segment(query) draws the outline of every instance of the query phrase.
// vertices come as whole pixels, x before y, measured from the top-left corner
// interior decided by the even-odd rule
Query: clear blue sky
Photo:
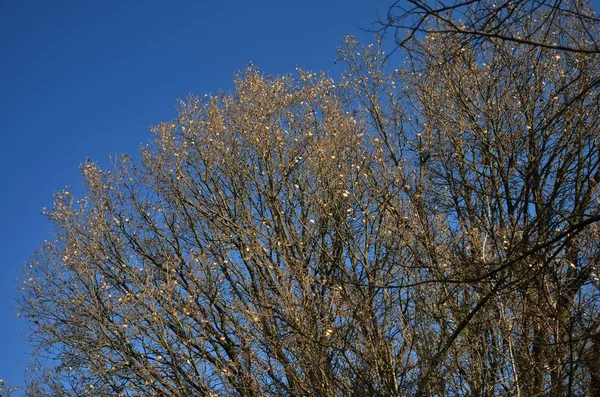
[[[49,236],[51,226],[40,213],[42,207],[51,205],[53,193],[68,185],[77,188],[80,184],[78,165],[87,157],[106,165],[108,153],[137,153],[139,145],[151,139],[150,126],[175,116],[174,107],[178,98],[230,89],[234,73],[252,62],[267,73],[282,74],[293,70],[298,65],[311,70],[331,70],[343,34],[353,34],[369,40],[356,26],[368,27],[376,17],[376,8],[384,9],[391,1],[313,0],[293,1],[267,0],[216,2],[183,0],[173,1],[102,1],[82,0],[62,1],[0,0],[0,166],[2,181],[0,189],[0,239],[0,379],[22,386],[28,348],[22,337],[26,324],[14,316],[18,277],[29,254]]]

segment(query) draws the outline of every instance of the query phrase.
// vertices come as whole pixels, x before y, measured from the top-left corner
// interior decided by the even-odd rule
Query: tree
[[[417,34],[404,43],[408,55],[402,67],[392,71],[377,44],[365,46],[348,37],[339,53],[348,70],[336,86],[331,78],[302,71],[285,77],[264,77],[252,66],[236,78],[234,94],[182,101],[178,118],[155,127],[156,141],[142,152],[140,163],[123,156],[109,172],[89,162],[81,166],[87,194],[78,200],[70,191],[59,192],[49,213],[57,232],[30,261],[23,283],[22,313],[32,321],[33,339],[47,363],[35,385],[39,395],[517,395],[596,395],[600,389],[600,292],[598,239],[600,215],[600,140],[599,65],[597,53],[534,45],[552,35],[578,43],[597,37],[598,26],[586,17],[583,30],[562,18],[551,32],[538,28],[544,12],[533,10],[527,19],[508,20],[504,34],[522,33],[529,42],[498,39],[469,40],[465,32],[447,30],[448,21],[428,22],[428,35]]]
[[[394,2],[389,8],[385,18],[381,18],[376,22],[379,27],[378,33],[392,32],[398,46],[405,46],[417,35],[423,34],[432,35],[452,33],[461,35],[465,40],[485,41],[491,39],[507,41],[518,44],[548,49],[591,54],[600,54],[600,43],[595,32],[588,30],[590,26],[599,22],[587,1],[537,0],[502,0],[498,2],[486,0],[451,0],[447,1],[407,0]],[[566,32],[571,30],[580,32],[576,38],[570,35],[558,36],[557,32]],[[527,30],[520,29],[525,24],[529,25]]]
[[[331,79],[302,72],[299,78],[263,78],[252,68],[237,79],[235,95],[183,102],[178,120],[156,127],[157,143],[143,152],[141,165],[122,157],[114,171],[102,171],[90,162],[82,167],[88,195],[77,201],[69,191],[59,193],[49,216],[56,224],[57,238],[45,244],[28,269],[24,310],[35,322],[36,341],[59,362],[47,378],[49,390],[58,395],[106,394],[179,395],[228,394],[253,395],[264,394],[325,395],[367,387],[394,388],[384,360],[374,367],[371,357],[392,353],[373,323],[388,324],[392,319],[378,318],[385,310],[398,311],[396,296],[377,296],[368,288],[356,288],[340,282],[345,276],[357,281],[377,278],[390,267],[389,256],[400,259],[402,252],[387,252],[387,246],[394,244],[383,207],[388,185],[377,176],[382,170],[361,125],[344,109]],[[367,263],[381,256],[381,263]],[[342,347],[356,345],[356,352]]]
[[[445,249],[441,253],[430,247],[431,267],[451,263],[452,274],[439,282],[464,284],[472,300],[469,310],[432,353],[424,375],[420,378],[417,394],[427,394],[435,381],[445,379],[438,393],[448,393],[448,379],[455,376],[452,392],[462,389],[479,394],[553,395],[596,394],[600,393],[598,373],[598,260],[597,243],[598,197],[598,60],[598,21],[584,2],[511,1],[499,4],[484,1],[437,3],[435,7],[416,0],[409,12],[396,14],[398,2],[391,8],[386,29],[408,28],[408,36],[396,35],[397,43],[405,48],[411,63],[398,74],[405,85],[405,105],[395,118],[401,122],[380,129],[386,140],[401,136],[389,152],[406,153],[407,133],[415,139],[410,158],[417,175],[414,188],[425,219],[442,213],[447,223],[432,233]],[[369,97],[363,102],[380,119],[382,105]],[[455,311],[469,302],[461,298]],[[455,363],[444,363],[445,358],[454,356]],[[587,373],[575,370],[576,366],[587,367]]]
[[[17,389],[18,391],[18,387],[13,387],[8,384],[2,379],[0,379],[0,397],[10,397]]]

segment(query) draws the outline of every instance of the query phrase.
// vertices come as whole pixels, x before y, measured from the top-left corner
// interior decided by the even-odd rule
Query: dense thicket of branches
[[[527,44],[491,36],[472,40],[469,33],[447,29],[448,20],[427,21],[428,35],[416,34],[403,44],[409,53],[403,66],[393,71],[376,45],[364,46],[349,37],[339,52],[348,70],[337,86],[327,77],[300,71],[294,76],[265,77],[252,67],[236,78],[234,94],[183,101],[178,119],[155,127],[156,141],[142,152],[140,163],[123,156],[109,172],[89,162],[82,167],[87,195],[77,200],[70,191],[59,192],[48,215],[56,225],[56,236],[39,250],[25,272],[22,313],[32,320],[33,338],[47,364],[35,381],[36,394],[62,395],[499,395],[532,396],[594,395],[600,393],[600,288],[599,267],[600,147],[599,59],[597,53],[530,44],[548,40],[567,40],[574,48],[598,37],[593,19],[563,12],[551,30],[538,29],[545,12],[532,9],[527,18],[508,16],[504,34],[527,36]]]
[[[482,43],[487,40],[496,39],[541,48],[583,53],[600,54],[600,44],[596,32],[589,27],[599,22],[587,1],[575,0],[566,1],[560,0],[498,0],[398,0],[390,6],[385,17],[381,16],[376,23],[379,27],[379,32],[392,32],[398,45],[404,46],[411,42],[414,37],[423,34],[435,35],[451,33],[460,35],[463,39]],[[523,25],[527,25],[528,29],[523,29]]]
[[[0,379],[0,397],[10,397],[12,394],[18,390],[18,387],[14,387],[6,383],[4,380]]]

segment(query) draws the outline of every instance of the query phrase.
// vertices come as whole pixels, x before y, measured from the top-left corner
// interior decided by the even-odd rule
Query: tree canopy
[[[81,166],[86,194],[79,198],[67,189],[56,194],[54,206],[46,212],[55,226],[55,236],[41,247],[25,269],[21,310],[30,322],[43,365],[29,389],[45,395],[215,395],[382,395],[498,395],[531,396],[593,395],[600,393],[600,252],[598,246],[600,211],[600,66],[598,50],[578,51],[598,39],[598,22],[582,2],[562,2],[549,25],[547,7],[519,8],[528,2],[501,4],[502,35],[447,28],[480,24],[475,18],[487,1],[459,4],[469,10],[460,17],[439,11],[444,18],[423,21],[418,29],[409,30],[400,65],[384,54],[378,43],[365,45],[348,36],[338,53],[346,72],[337,82],[325,74],[299,70],[287,76],[266,76],[253,66],[236,75],[234,93],[182,100],[177,118],[154,127],[155,141],[142,151],[140,162],[123,155],[109,171],[89,161]]]

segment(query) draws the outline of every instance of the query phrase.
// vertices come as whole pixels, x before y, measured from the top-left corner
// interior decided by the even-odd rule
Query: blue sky
[[[69,1],[0,0],[0,168],[3,172],[0,193],[0,378],[14,385],[22,385],[28,347],[22,337],[26,324],[14,316],[18,277],[28,256],[50,235],[51,226],[40,213],[43,206],[51,206],[53,193],[68,185],[77,189],[80,185],[78,165],[87,157],[107,166],[109,154],[121,153],[136,154],[140,145],[151,140],[149,126],[176,116],[174,107],[178,98],[230,89],[234,73],[252,62],[266,73],[285,74],[299,65],[309,70],[332,70],[336,49],[345,33],[369,39],[357,26],[368,27],[376,17],[376,8],[383,9],[390,2],[340,0],[291,2],[271,0],[217,2],[193,1],[93,1],[89,0]]]

